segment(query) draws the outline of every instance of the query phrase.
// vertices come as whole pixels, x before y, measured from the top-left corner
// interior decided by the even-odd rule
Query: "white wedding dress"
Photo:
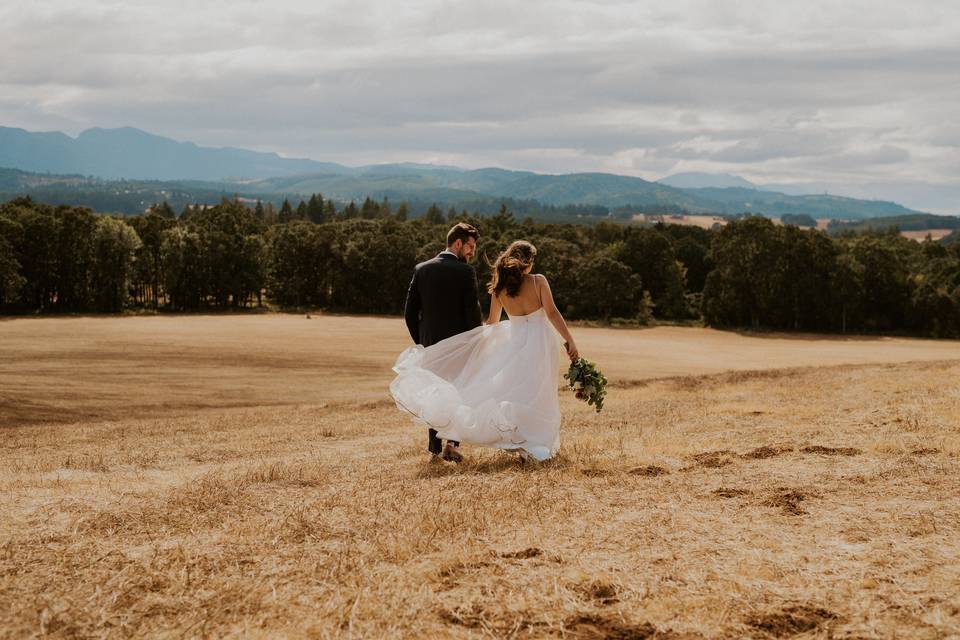
[[[491,325],[484,325],[446,339],[427,348],[418,345],[405,350],[397,360],[393,370],[398,374],[389,387],[398,408],[411,413],[416,424],[436,429],[440,438],[481,446],[505,449],[523,449],[539,461],[551,458],[559,449],[560,414],[558,396],[560,363],[563,352],[560,338],[541,307],[537,311]]]

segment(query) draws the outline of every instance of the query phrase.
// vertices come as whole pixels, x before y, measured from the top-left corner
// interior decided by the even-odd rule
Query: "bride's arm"
[[[491,297],[489,313],[486,324],[490,325],[498,323],[500,321],[502,313],[502,306],[497,296],[494,293]]]
[[[541,290],[542,302],[546,315],[557,331],[566,342],[567,353],[571,360],[576,360],[579,356],[577,347],[564,319],[556,306],[552,295],[552,291],[545,276],[540,275],[541,281]]]

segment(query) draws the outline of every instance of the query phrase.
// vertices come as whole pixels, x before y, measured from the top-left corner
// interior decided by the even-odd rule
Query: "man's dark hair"
[[[477,229],[468,223],[460,222],[451,228],[448,233],[446,242],[448,247],[453,245],[458,240],[466,242],[468,238],[474,238],[475,241],[479,239],[479,233]]]

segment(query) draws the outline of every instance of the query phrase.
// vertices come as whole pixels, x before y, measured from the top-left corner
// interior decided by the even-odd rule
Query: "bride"
[[[532,273],[537,248],[523,240],[512,243],[496,260],[488,290],[491,297],[490,312],[485,324],[441,341],[427,348],[418,345],[405,350],[399,357],[393,370],[398,374],[389,387],[398,407],[411,413],[418,424],[436,429],[440,438],[487,447],[518,450],[523,458],[531,457],[539,461],[551,458],[559,449],[560,412],[557,391],[562,348],[559,337],[565,341],[567,355],[572,361],[579,357],[575,342],[554,302],[549,283],[544,276]],[[502,311],[507,312],[508,320],[501,322]]]

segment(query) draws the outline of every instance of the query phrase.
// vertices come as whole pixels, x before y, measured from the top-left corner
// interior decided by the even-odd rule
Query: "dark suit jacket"
[[[459,333],[467,331],[481,325],[481,311],[478,299],[478,282],[474,268],[450,254],[442,253],[436,257],[417,265],[408,290],[405,308],[405,320],[411,336],[415,343],[428,346]]]

